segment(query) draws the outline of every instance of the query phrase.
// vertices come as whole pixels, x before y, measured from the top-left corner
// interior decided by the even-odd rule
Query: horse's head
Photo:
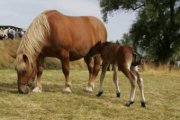
[[[17,80],[18,85],[18,89],[19,93],[22,93],[27,94],[31,89],[33,81],[34,81],[37,70],[36,63],[30,62],[30,61],[27,55],[25,54],[20,54],[18,55],[17,55],[15,64],[15,68],[17,72],[18,82]]]

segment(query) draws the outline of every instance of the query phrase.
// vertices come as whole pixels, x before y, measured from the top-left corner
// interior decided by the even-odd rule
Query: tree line
[[[122,43],[131,45],[135,48],[145,52],[147,56],[151,57],[151,58],[156,60],[160,63],[165,64],[169,63],[172,60],[176,60],[180,59],[180,1],[178,0],[100,0],[100,5],[103,16],[103,20],[107,22],[108,21],[108,17],[109,15],[114,13],[115,11],[120,12],[119,10],[128,11],[135,11],[138,13],[136,21],[132,25],[130,30],[129,33],[125,34],[124,35],[121,41]]]

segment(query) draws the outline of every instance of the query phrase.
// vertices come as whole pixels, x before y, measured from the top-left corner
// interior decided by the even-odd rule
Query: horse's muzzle
[[[22,85],[18,86],[18,89],[19,93],[24,94],[28,94],[30,91],[31,90],[29,86],[25,85]]]

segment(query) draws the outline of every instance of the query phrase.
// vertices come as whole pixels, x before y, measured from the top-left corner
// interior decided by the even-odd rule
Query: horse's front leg
[[[42,92],[42,79],[41,78],[43,71],[44,57],[40,56],[37,60],[37,77],[35,83],[36,81],[34,89],[33,88],[32,92]]]
[[[67,93],[71,93],[72,92],[71,87],[71,82],[69,78],[69,68],[70,70],[69,63],[69,55],[64,55],[61,60],[62,64],[62,67],[63,73],[65,76],[65,88],[62,90]]]

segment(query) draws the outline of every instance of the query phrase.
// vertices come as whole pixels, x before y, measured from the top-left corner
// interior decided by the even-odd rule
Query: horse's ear
[[[29,60],[28,59],[27,55],[23,54],[23,60],[25,63]]]

